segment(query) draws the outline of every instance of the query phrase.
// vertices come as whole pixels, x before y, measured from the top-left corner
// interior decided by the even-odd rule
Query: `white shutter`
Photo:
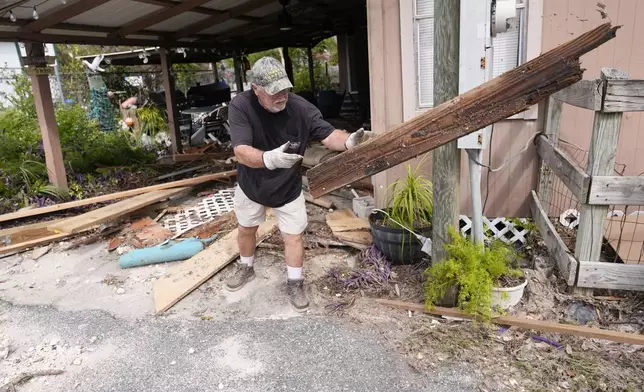
[[[494,50],[493,55],[493,77],[497,77],[503,73],[517,67],[518,63],[519,39],[520,38],[518,29],[500,33],[498,33],[492,40]]]
[[[416,70],[417,104],[418,108],[427,108],[433,106],[433,95],[434,49],[434,0],[414,0],[414,39]]]

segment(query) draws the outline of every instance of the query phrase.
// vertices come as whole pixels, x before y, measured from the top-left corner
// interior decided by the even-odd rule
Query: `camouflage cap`
[[[263,57],[256,61],[251,70],[251,75],[253,83],[263,88],[269,95],[273,95],[285,89],[292,88],[293,86],[287,75],[284,67],[279,61],[272,57]]]

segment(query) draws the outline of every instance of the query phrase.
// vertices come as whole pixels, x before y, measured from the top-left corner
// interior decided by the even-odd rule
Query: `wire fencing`
[[[601,261],[631,264],[644,264],[644,206],[622,205],[610,205],[604,226],[604,238],[602,244]],[[550,197],[545,199],[543,206],[553,224],[571,252],[575,250],[577,230],[581,213],[581,203],[557,175],[553,175],[548,190]],[[560,139],[558,146],[578,167],[585,171],[587,170],[589,151],[574,144]],[[614,175],[623,177],[627,165],[616,163],[614,169]]]

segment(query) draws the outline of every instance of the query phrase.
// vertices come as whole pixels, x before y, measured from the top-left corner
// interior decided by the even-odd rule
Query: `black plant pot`
[[[418,238],[405,229],[387,227],[380,224],[385,216],[382,212],[375,211],[369,216],[369,220],[374,244],[394,265],[409,264],[418,261],[427,255],[422,250],[422,243]],[[424,237],[431,238],[431,227],[420,228],[415,229],[416,232]],[[384,210],[389,213],[389,209]]]

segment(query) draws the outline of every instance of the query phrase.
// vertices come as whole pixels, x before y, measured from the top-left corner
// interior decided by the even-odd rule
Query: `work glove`
[[[288,148],[289,142],[288,142],[273,150],[267,151],[263,153],[263,159],[264,165],[267,169],[272,170],[279,168],[290,168],[296,164],[299,161],[303,159],[303,156],[296,154],[287,153],[284,151]]]
[[[361,143],[375,136],[375,133],[371,131],[366,131],[362,128],[361,128],[350,135],[345,142],[345,146],[347,150],[351,149],[355,147]]]

